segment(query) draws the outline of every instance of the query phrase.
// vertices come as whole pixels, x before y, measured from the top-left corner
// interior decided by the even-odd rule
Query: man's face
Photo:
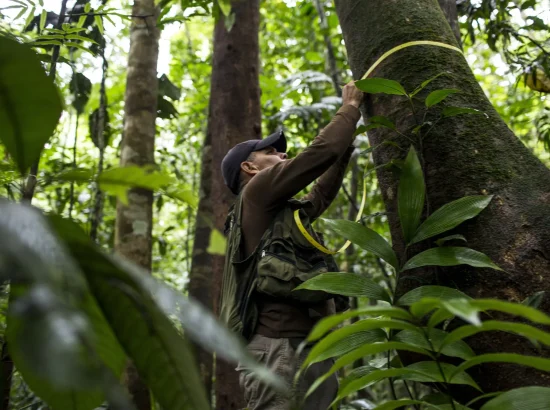
[[[287,159],[287,154],[279,152],[273,147],[269,147],[262,150],[254,152],[252,163],[258,167],[260,171],[264,169],[269,168],[274,165]]]
[[[263,170],[271,167],[277,164],[277,163],[285,161],[287,158],[287,154],[279,152],[273,147],[269,147],[262,150],[254,152],[252,156],[251,160],[241,163],[241,169],[247,174],[251,177],[257,173]]]

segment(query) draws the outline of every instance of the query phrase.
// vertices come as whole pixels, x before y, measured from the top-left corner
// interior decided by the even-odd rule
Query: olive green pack
[[[301,219],[306,229],[315,235],[317,240],[321,241],[320,236],[312,230],[309,218],[303,210],[312,205],[310,201],[289,200],[286,205],[276,216],[264,234],[255,252],[246,258],[242,258],[241,249],[242,232],[241,227],[242,201],[240,195],[228,215],[226,226],[228,237],[220,303],[220,317],[230,329],[249,338],[257,323],[258,312],[251,295],[256,292],[278,298],[296,301],[306,304],[312,304],[333,298],[334,295],[319,291],[302,290],[294,291],[292,290],[307,280],[325,272],[337,272],[338,268],[332,256],[324,254],[309,243],[300,232],[293,219],[293,214],[296,209],[300,209]]]

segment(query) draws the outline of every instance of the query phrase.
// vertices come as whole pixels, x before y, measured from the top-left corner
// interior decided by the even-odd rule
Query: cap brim
[[[279,152],[286,153],[287,145],[286,138],[282,130],[275,133],[260,141],[256,146],[254,151],[258,151],[264,149],[268,147],[273,147]]]

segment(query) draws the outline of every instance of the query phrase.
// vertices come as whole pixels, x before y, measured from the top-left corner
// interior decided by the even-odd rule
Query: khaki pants
[[[240,366],[236,368],[240,373],[239,377],[240,385],[244,392],[246,402],[249,410],[326,410],[335,398],[338,390],[338,381],[336,375],[333,375],[320,386],[302,404],[302,399],[305,393],[316,379],[328,371],[334,362],[332,359],[317,363],[311,366],[300,379],[296,390],[292,391],[294,377],[297,370],[309,352],[309,349],[304,349],[299,358],[296,357],[296,352],[289,339],[279,338],[269,338],[256,334],[252,339],[247,347],[249,351],[259,362],[264,364],[288,383],[291,397],[286,397],[276,392],[258,380],[244,368]]]

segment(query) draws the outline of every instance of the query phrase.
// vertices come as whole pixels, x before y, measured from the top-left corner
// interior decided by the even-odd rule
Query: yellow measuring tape
[[[444,43],[433,41],[411,41],[395,47],[385,53],[370,67],[362,78],[363,79],[367,78],[386,58],[398,51],[408,47],[420,45],[427,45],[440,47],[449,49],[463,54],[461,49],[457,47]],[[322,252],[328,254],[332,255],[343,252],[350,246],[351,242],[348,240],[341,248],[336,251],[331,251],[314,239],[311,235],[305,228],[301,221],[299,214],[299,210],[294,211],[294,219],[302,235],[307,239],[309,243]],[[363,191],[361,203],[355,222],[359,222],[362,216],[364,210],[366,199],[366,176],[363,181]]]

